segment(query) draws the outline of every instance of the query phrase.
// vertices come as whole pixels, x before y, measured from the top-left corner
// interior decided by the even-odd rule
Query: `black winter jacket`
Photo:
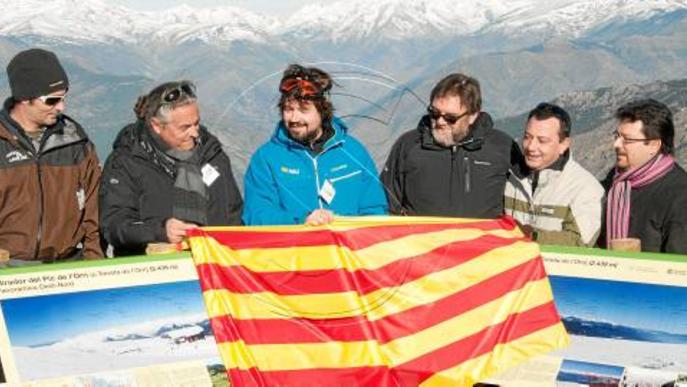
[[[523,156],[517,144],[506,134],[493,128],[493,121],[487,113],[481,113],[471,127],[469,136],[459,144],[448,149],[436,143],[431,133],[431,125],[428,115],[422,118],[417,128],[402,135],[394,145],[381,175],[381,179],[386,189],[391,214],[485,218],[497,218],[503,214],[503,195],[510,168],[523,163]]]
[[[140,121],[122,129],[114,143],[112,152],[108,158],[104,168],[100,190],[100,220],[102,234],[108,243],[114,245],[115,255],[127,255],[142,254],[149,242],[167,242],[165,223],[173,214],[173,196],[175,179],[145,148],[152,146],[147,126]],[[219,173],[219,177],[208,186],[208,224],[203,226],[218,225],[240,225],[243,202],[232,172],[229,157],[223,152],[220,142],[201,125],[199,143],[202,165],[209,164]]]
[[[661,178],[644,187],[631,190],[630,225],[627,237],[641,239],[641,250],[647,252],[661,252],[681,254],[687,254],[687,172],[676,163],[674,168]],[[602,232],[598,243],[600,247],[606,248],[606,221],[604,216],[602,223]],[[608,193],[613,180],[614,171],[613,168],[601,184]]]

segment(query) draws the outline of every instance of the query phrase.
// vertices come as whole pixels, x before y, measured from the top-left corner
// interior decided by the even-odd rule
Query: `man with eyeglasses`
[[[402,135],[393,146],[380,177],[386,188],[391,214],[483,218],[497,218],[503,214],[503,192],[511,167],[522,162],[522,154],[517,144],[503,132],[494,129],[491,117],[481,110],[481,93],[479,83],[476,79],[460,73],[454,73],[441,80],[432,90],[426,115],[421,118],[417,128]]]
[[[0,248],[10,251],[10,267],[83,258],[90,259],[103,257],[98,228],[98,213],[97,200],[100,170],[95,148],[80,125],[63,113],[69,88],[68,77],[55,54],[49,51],[34,48],[20,52],[10,60],[7,70],[12,97],[6,100],[0,115]]]
[[[101,224],[104,238],[113,247],[115,256],[143,254],[148,243],[179,243],[184,239],[187,230],[198,226],[237,225],[241,223],[240,218],[243,202],[233,175],[229,158],[218,139],[200,124],[200,115],[195,86],[189,81],[176,81],[161,84],[139,99],[134,109],[137,121],[123,128],[117,137],[104,168],[100,194]]]
[[[607,191],[604,237],[599,239],[601,247],[610,247],[612,240],[632,238],[640,239],[642,251],[687,254],[687,172],[674,161],[674,126],[672,113],[666,105],[653,99],[645,99],[631,102],[620,107],[615,115],[619,123],[613,135],[613,145],[616,155],[616,164],[602,183]]]
[[[525,160],[523,168],[515,170],[509,178],[504,195],[506,213],[514,217],[526,234],[539,243],[552,245],[593,246],[598,236],[601,224],[602,206],[604,190],[594,176],[573,160],[570,154],[571,137],[570,139],[571,121],[569,114],[559,106],[548,103],[540,103],[529,113],[522,142]]]
[[[330,223],[336,214],[347,216],[385,214],[387,210],[386,199],[373,161],[361,143],[348,134],[348,130],[343,121],[333,115],[333,106],[328,95],[333,83],[330,75],[318,68],[291,65],[284,72],[279,88],[281,95],[279,102],[281,117],[271,139],[257,150],[251,159],[245,178],[245,189],[246,205],[243,217],[245,223],[251,225],[298,224],[319,225]]]

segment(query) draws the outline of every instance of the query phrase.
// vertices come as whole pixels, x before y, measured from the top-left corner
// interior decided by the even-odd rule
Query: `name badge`
[[[334,187],[329,180],[325,180],[324,184],[323,185],[320,190],[319,195],[327,204],[331,204],[335,196],[336,192],[336,191]]]
[[[206,186],[211,186],[214,182],[220,175],[218,171],[211,165],[210,164],[206,164],[201,168],[202,178],[202,179]]]

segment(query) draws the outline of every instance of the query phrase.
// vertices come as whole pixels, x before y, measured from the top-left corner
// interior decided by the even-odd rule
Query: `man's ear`
[[[652,150],[652,154],[655,154],[653,155],[660,153],[662,146],[662,140],[658,139],[654,139],[649,141],[649,146],[650,146]]]
[[[562,155],[567,151],[570,149],[571,143],[571,139],[569,136],[560,141],[560,146],[559,151],[560,149],[560,155]]]
[[[467,117],[469,117],[469,125],[473,125],[476,120],[479,116],[480,112],[478,110],[478,112],[471,114]]]
[[[163,125],[158,118],[154,117],[150,120],[150,124],[153,129],[155,133],[159,135],[161,133]]]

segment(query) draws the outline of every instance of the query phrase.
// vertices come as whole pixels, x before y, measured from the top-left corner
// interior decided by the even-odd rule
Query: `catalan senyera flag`
[[[327,226],[213,227],[192,230],[188,238],[201,282],[203,295],[220,353],[233,386],[469,386],[533,356],[567,345],[568,337],[555,306],[538,245],[524,238],[512,219],[484,220],[417,217],[340,218]]]

